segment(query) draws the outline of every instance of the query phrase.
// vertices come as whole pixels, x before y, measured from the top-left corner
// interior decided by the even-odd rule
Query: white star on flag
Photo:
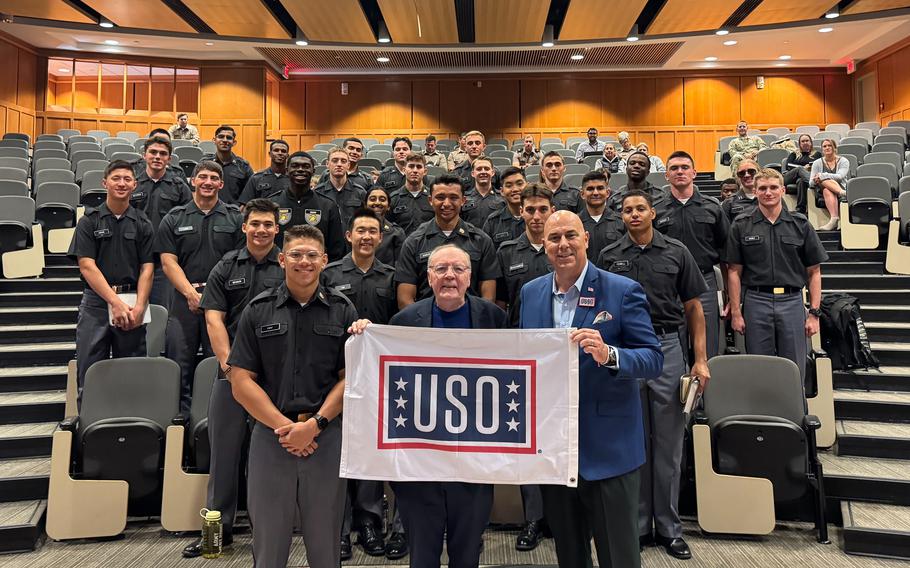
[[[507,387],[510,395],[511,394],[517,394],[517,391],[519,387],[519,385],[514,382],[514,380],[508,384]]]
[[[514,400],[510,400],[507,404],[510,413],[511,412],[518,412],[518,407],[521,404]]]
[[[400,379],[394,382],[397,386],[397,390],[404,390],[407,385],[407,381],[406,381],[402,378],[398,378]]]
[[[404,417],[399,415],[398,417],[394,418],[396,424],[396,428],[399,427],[404,427],[407,420],[408,419]]]
[[[396,408],[405,408],[406,402],[407,404],[407,399],[404,399],[400,394],[398,398],[393,401],[396,402],[397,406]]]
[[[505,422],[508,426],[509,431],[516,431],[517,433],[517,429],[520,424],[521,423],[517,421],[513,418],[509,420],[511,421]]]

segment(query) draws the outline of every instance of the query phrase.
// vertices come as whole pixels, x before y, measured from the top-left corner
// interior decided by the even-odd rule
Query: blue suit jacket
[[[476,296],[466,295],[466,301],[469,306],[472,328],[479,329],[494,329],[507,327],[507,316],[504,310],[492,303]],[[420,327],[432,327],[432,310],[435,298],[431,297],[416,302],[408,306],[393,316],[390,321],[389,325]]]
[[[595,305],[591,307],[577,306],[572,326],[598,330],[605,343],[616,348],[619,354],[619,367],[617,371],[598,366],[591,356],[579,350],[579,472],[585,480],[596,480],[614,477],[633,471],[645,462],[643,427],[638,378],[655,378],[661,373],[663,362],[661,347],[652,327],[647,300],[642,287],[633,280],[601,270],[589,263],[580,297],[595,297]],[[553,327],[552,289],[554,276],[551,272],[528,283],[521,290],[520,327],[533,329]],[[594,320],[601,311],[607,311],[613,319],[594,325]]]

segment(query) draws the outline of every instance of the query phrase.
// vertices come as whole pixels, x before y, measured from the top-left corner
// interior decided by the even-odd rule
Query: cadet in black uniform
[[[495,170],[491,161],[485,155],[474,159],[471,163],[474,184],[472,189],[466,190],[465,197],[466,201],[461,210],[461,218],[475,227],[481,228],[489,216],[503,208],[505,203],[503,199],[494,189],[491,182]]]
[[[390,205],[390,197],[386,189],[380,186],[375,186],[368,193],[365,205],[377,214],[382,224],[382,237],[375,254],[378,261],[393,267],[397,261],[406,236],[402,228],[386,218]]]
[[[402,228],[406,235],[410,235],[423,223],[432,219],[435,214],[429,198],[429,190],[424,184],[426,171],[425,158],[422,154],[410,153],[406,158],[405,172],[406,176],[405,184],[390,193],[390,210],[388,214],[388,219]]]
[[[689,558],[692,554],[682,537],[682,528],[678,512],[678,498],[685,422],[679,398],[679,379],[686,371],[686,353],[688,344],[680,332],[686,322],[696,357],[690,373],[701,378],[703,385],[709,380],[705,341],[705,321],[699,297],[707,288],[694,259],[683,243],[653,230],[653,221],[656,214],[650,196],[640,189],[627,192],[623,202],[622,218],[628,233],[622,239],[608,245],[600,252],[596,265],[600,268],[637,280],[644,288],[650,307],[653,327],[660,341],[664,359],[663,369],[659,377],[640,382],[645,430],[647,460],[641,471],[641,495],[639,513],[640,543],[650,543],[655,540],[676,558]]]
[[[279,139],[271,142],[269,147],[270,167],[256,173],[249,178],[238,200],[238,204],[244,204],[253,198],[270,198],[288,188],[290,184],[287,174],[287,161],[289,153],[289,146],[287,142]]]
[[[216,153],[204,155],[202,159],[216,162],[222,167],[224,187],[220,193],[220,199],[224,202],[230,204],[238,203],[240,196],[248,181],[254,172],[248,161],[232,153],[232,148],[236,145],[237,139],[236,133],[233,127],[226,125],[222,125],[217,128],[213,139],[216,145]]]
[[[279,208],[279,224],[282,228],[305,224],[316,226],[323,233],[330,261],[340,259],[345,253],[346,246],[340,214],[337,207],[331,200],[314,192],[310,187],[315,168],[315,162],[307,152],[296,152],[288,158],[288,170],[290,185],[286,190],[271,199]],[[281,246],[283,236],[280,232],[275,243]]]
[[[130,205],[130,196],[137,185],[131,165],[124,161],[114,161],[107,166],[103,181],[107,194],[106,201],[96,209],[89,208],[79,221],[68,254],[77,258],[84,288],[78,314],[76,337],[77,382],[80,396],[87,369],[94,363],[112,356],[116,358],[146,356],[146,333],[143,320],[151,292],[154,262],[153,250],[154,230],[146,215]]]
[[[346,295],[356,309],[359,316],[375,323],[386,324],[397,311],[397,302],[395,297],[394,268],[379,261],[375,255],[378,246],[382,240],[381,221],[371,209],[358,209],[353,214],[346,236],[353,250],[342,259],[326,266],[322,276],[324,285]],[[351,557],[350,532],[353,524],[359,528],[361,545],[366,553],[372,556],[381,556],[386,553],[382,535],[382,512],[383,481],[351,480],[347,484],[348,489],[345,510],[345,517],[341,534],[341,549],[342,561]],[[398,534],[402,533],[399,520]]]
[[[341,146],[348,153],[349,161],[349,168],[347,174],[348,180],[355,185],[366,190],[374,185],[372,175],[358,169],[358,163],[362,156],[364,148],[361,139],[354,137],[349,137],[344,140]],[[318,184],[324,183],[329,177],[331,172],[328,168],[318,180]]]
[[[543,155],[541,170],[541,180],[553,194],[553,200],[557,210],[568,210],[574,212],[580,211],[583,206],[580,194],[576,188],[571,188],[564,182],[565,170],[564,158],[557,151],[550,151]]]
[[[230,384],[224,376],[231,345],[242,311],[251,300],[266,289],[276,287],[284,281],[284,275],[278,261],[279,249],[273,244],[278,231],[278,208],[268,199],[256,198],[249,201],[244,208],[242,230],[245,235],[246,247],[230,251],[213,268],[207,280],[200,304],[204,312],[209,340],[222,372],[214,385],[208,407],[209,442],[211,450],[206,507],[222,513],[223,545],[230,545],[233,540],[233,524],[237,508],[238,476],[244,441],[248,433],[247,414],[233,397]],[[199,557],[202,553],[201,538],[184,548],[183,557]]]
[[[227,375],[235,398],[256,421],[250,442],[248,507],[253,531],[253,554],[258,567],[286,567],[297,513],[303,518],[300,527],[306,545],[308,565],[314,568],[337,568],[340,562],[339,539],[343,516],[346,482],[339,477],[341,442],[341,414],[344,389],[344,346],[350,325],[356,320],[356,310],[344,295],[319,284],[320,273],[328,261],[320,231],[311,225],[288,228],[279,260],[286,273],[284,283],[255,297],[243,312],[232,347]]]
[[[654,226],[663,233],[682,242],[693,255],[709,289],[700,297],[706,321],[707,354],[709,358],[718,355],[720,316],[717,297],[717,284],[713,266],[720,262],[729,230],[729,224],[721,209],[721,205],[715,198],[701,194],[694,183],[696,172],[693,158],[687,152],[677,151],[668,157],[666,176],[671,185],[670,195],[654,204],[658,216]]]
[[[174,207],[188,203],[192,200],[192,194],[182,171],[176,174],[167,169],[172,152],[172,147],[169,139],[155,137],[147,140],[144,145],[144,169],[137,173],[134,166],[137,184],[130,199],[131,205],[145,214],[156,231],[163,217]],[[148,302],[169,307],[174,291],[159,264],[154,271],[152,290]]]
[[[749,354],[774,355],[791,359],[799,368],[804,379],[807,350],[806,338],[818,333],[821,295],[821,265],[828,257],[814,229],[804,215],[787,212],[781,201],[785,192],[782,176],[774,170],[764,169],[755,177],[758,206],[752,213],[738,216],[731,227],[724,260],[729,264],[728,287],[733,330],[745,335],[746,349]],[[803,302],[802,289],[808,287],[810,308],[808,314]]]
[[[498,249],[500,245],[506,241],[519,238],[525,232],[525,225],[521,212],[521,194],[527,184],[523,171],[517,167],[510,166],[504,170],[501,176],[502,186],[501,195],[506,205],[489,215],[483,224],[482,230],[493,240],[494,247]]]
[[[721,182],[720,191],[720,200],[723,208],[723,203],[734,196],[739,189],[739,186],[735,178],[727,178]]]
[[[181,369],[181,411],[189,412],[197,352],[201,346],[206,357],[213,355],[206,328],[205,318],[200,305],[201,296],[212,269],[226,253],[243,245],[242,214],[236,205],[225,204],[218,197],[222,185],[220,165],[211,161],[202,161],[196,166],[192,180],[195,189],[192,202],[175,208],[163,218],[156,234],[155,247],[165,273],[177,292],[170,305],[166,337],[166,356],[178,363]]]
[[[452,175],[441,175],[433,182],[430,199],[435,212],[435,218],[422,225],[406,239],[396,266],[397,294],[399,309],[432,295],[427,278],[427,260],[434,248],[444,244],[453,244],[467,251],[471,259],[470,292],[494,302],[496,291],[496,280],[501,274],[491,239],[478,228],[461,220],[459,216],[460,210],[465,201],[461,179]]]
[[[165,169],[171,173],[185,181],[186,174],[182,168],[177,164],[173,164],[170,160],[173,156],[169,155],[166,161]],[[147,162],[145,158],[143,149],[142,155],[137,161],[130,163],[133,167],[134,175],[137,179],[142,173],[146,171],[147,166]],[[162,138],[170,143],[171,139],[170,133],[166,129],[160,128],[156,128],[151,130],[145,140],[156,138]]]
[[[751,159],[743,159],[739,164],[735,173],[739,187],[739,191],[734,194],[730,199],[726,200],[722,203],[722,209],[731,224],[735,218],[744,213],[752,213],[757,205],[756,195],[754,193],[755,177],[761,169],[757,162]]]
[[[452,168],[451,173],[461,178],[466,195],[470,194],[474,189],[475,181],[473,174],[473,164],[474,160],[483,155],[486,147],[485,136],[480,131],[475,130],[467,132],[463,137],[465,152],[468,157]],[[491,183],[494,189],[500,188],[500,177],[498,173],[494,171],[491,179]]]
[[[412,144],[410,139],[406,137],[397,137],[393,140],[392,149],[392,156],[394,160],[394,164],[386,167],[382,170],[376,182],[376,184],[381,186],[392,192],[403,186],[406,180],[405,170],[406,164],[406,159],[412,152]]]
[[[524,187],[520,194],[521,210],[525,231],[517,239],[504,242],[498,249],[497,257],[503,273],[497,284],[497,304],[507,309],[510,328],[518,328],[520,312],[520,290],[524,284],[551,271],[543,240],[545,222],[555,210],[552,200],[552,192],[542,183],[533,183]],[[542,536],[543,504],[539,485],[521,485],[521,491],[525,523],[516,540],[516,550],[529,551],[537,547]],[[504,175],[504,192],[510,176]]]
[[[363,206],[367,194],[366,189],[356,185],[347,177],[349,162],[348,153],[338,146],[329,151],[327,162],[328,170],[330,174],[326,181],[316,186],[314,190],[319,194],[333,201],[339,209],[342,225],[347,227],[354,211]]]
[[[651,196],[653,202],[656,208],[662,200],[667,197],[667,192],[647,181],[651,163],[649,157],[646,152],[635,150],[626,159],[626,166],[627,184],[614,191],[606,206],[618,213],[622,210],[622,200],[626,192],[635,189],[643,190]]]
[[[584,205],[578,213],[583,225],[589,236],[587,251],[589,258],[596,259],[600,251],[606,246],[622,238],[625,228],[621,217],[605,205],[612,191],[609,185],[610,174],[605,171],[593,171],[583,175],[581,193]]]

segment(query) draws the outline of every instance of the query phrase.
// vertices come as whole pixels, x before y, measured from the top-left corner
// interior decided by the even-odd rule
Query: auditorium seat
[[[853,155],[857,160],[858,164],[863,164],[863,158],[868,152],[868,147],[864,144],[847,143],[845,142],[838,145],[837,151],[839,155],[845,156],[846,155]]]
[[[386,161],[390,159],[392,155],[390,151],[382,150],[378,150],[372,149],[366,154],[366,158],[377,160],[380,164],[380,169],[385,166]]]
[[[126,140],[130,144],[134,143],[135,141],[139,139],[139,134],[135,132],[131,131],[118,131],[115,136],[122,139]]]
[[[565,165],[565,175],[574,174],[583,175],[591,171],[591,168],[585,164],[570,163]]]
[[[149,304],[148,309],[150,312],[150,323],[146,325],[146,344],[148,357],[159,357],[163,356],[165,347],[165,338],[166,326],[168,315],[167,309],[163,306],[155,304]]]
[[[200,141],[199,145],[200,149],[202,149],[205,154],[216,154],[216,146],[214,142],[210,140],[203,140],[205,141]]]
[[[367,166],[375,168],[377,170],[381,170],[383,166],[383,162],[375,158],[370,157],[366,157],[358,161],[358,167],[362,167]]]
[[[896,218],[890,221],[885,266],[887,272],[893,274],[910,275],[910,190],[902,193],[898,196]]]
[[[28,141],[20,139],[11,138],[9,139],[4,139],[0,140],[0,148],[19,148],[23,149],[27,151],[30,146]]]
[[[863,122],[857,123],[854,127],[854,129],[867,129],[872,131],[876,135],[880,132],[881,126],[879,122],[875,121],[871,121],[867,122]]]
[[[140,138],[133,142],[133,146],[136,151],[141,153],[144,152],[144,145],[147,140],[147,138]]]
[[[867,143],[871,145],[874,139],[874,134],[872,130],[866,129],[854,129],[849,131],[841,138],[856,137],[866,139]]]
[[[63,169],[72,170],[72,164],[69,159],[58,157],[49,157],[45,158],[35,159],[33,163],[35,172],[52,169]]]
[[[68,154],[65,149],[55,148],[40,148],[33,151],[32,156],[33,166],[35,161],[45,158],[49,158],[51,157],[68,159]]]
[[[626,173],[622,172],[615,173],[617,174],[612,174],[610,182],[610,186],[614,192],[618,191],[621,188],[626,185],[628,181],[628,177]]]
[[[41,134],[37,136],[35,144],[36,146],[38,142],[56,141],[54,142],[64,142],[63,136],[56,134],[44,133],[46,134]]]
[[[769,134],[765,133],[766,134],[761,134],[757,135],[765,142],[765,144],[769,146],[777,141],[779,137],[773,134]]]
[[[667,181],[665,172],[649,172],[645,180],[655,186],[660,187],[667,185]]]
[[[65,143],[72,137],[75,136],[80,136],[82,131],[74,129],[58,129],[57,133]]]
[[[86,159],[93,159],[106,160],[107,156],[99,149],[81,149],[74,152],[70,151],[70,160],[74,166],[80,161]]]
[[[131,145],[130,141],[126,139],[117,137],[109,137],[101,140],[100,143],[102,150],[108,147],[108,146],[118,144]]]
[[[797,135],[802,134],[808,134],[812,136],[819,133],[820,131],[819,127],[814,125],[807,125],[803,126],[800,126],[796,128],[795,132]]]
[[[110,156],[109,161],[121,160],[132,164],[139,161],[143,157],[139,153],[131,151],[121,151],[115,153]]]
[[[192,178],[193,173],[195,169],[198,164],[198,162],[194,160],[178,160],[178,165],[182,170],[186,178]]]
[[[836,132],[843,136],[852,128],[848,124],[842,123],[832,123],[825,126],[825,131],[830,132]]]
[[[17,167],[0,167],[0,180],[15,180],[25,182],[28,180],[29,175],[27,170],[24,170]]]
[[[539,142],[539,146],[542,148],[545,144],[557,144],[561,147],[563,147],[563,141],[558,137],[542,137]]]
[[[107,159],[84,159],[74,164],[75,168],[75,181],[80,183],[86,171],[100,170],[104,170],[109,163]]]
[[[847,182],[846,202],[842,201],[840,205],[841,233],[841,245],[845,250],[874,249],[878,247],[881,235],[886,231],[891,217],[892,188],[886,178],[878,176],[863,176],[852,179]],[[869,164],[861,167],[868,168]]]
[[[66,182],[75,182],[75,174],[71,169],[67,168],[68,169],[43,169],[35,173],[33,183],[33,187],[38,187],[43,183],[51,181]]]
[[[190,146],[188,147],[180,147],[179,149],[175,149],[174,154],[181,160],[192,160],[198,162],[202,160],[203,152],[198,146]]]
[[[761,167],[769,167],[781,171],[784,162],[790,154],[788,150],[780,148],[767,148],[759,151],[757,155],[756,160]]]
[[[488,155],[493,151],[508,151],[508,146],[504,144],[497,144],[491,143],[486,145],[484,153]]]
[[[55,150],[64,150],[65,152],[66,147],[65,143],[59,140],[40,139],[35,142],[33,146],[33,151],[46,150],[52,149]]]
[[[564,182],[568,187],[576,189],[580,189],[582,181],[584,174],[580,173],[568,173],[564,175]]]
[[[565,142],[565,146],[570,149],[575,150],[577,146],[583,142],[587,141],[587,137],[568,137]]]
[[[881,164],[879,163],[890,164],[894,167],[894,177],[886,176],[892,184],[892,188],[897,189],[898,173],[902,171],[904,162],[902,153],[892,152],[870,152],[865,155],[863,161],[864,165]]]
[[[540,150],[544,153],[551,151],[565,150],[565,148],[561,142],[547,142],[540,145]],[[571,154],[574,156],[574,153]]]
[[[839,132],[835,131],[823,131],[813,135],[813,140],[820,142],[826,139],[831,139],[838,143],[841,139],[843,135]]]
[[[112,159],[113,154],[124,152],[134,152],[135,148],[131,144],[125,143],[118,143],[106,146],[103,150],[104,154],[108,159]]]
[[[894,120],[889,122],[887,126],[890,127],[901,127],[905,129],[905,131],[910,131],[910,121],[906,120]]]
[[[582,163],[588,166],[588,167],[592,172],[596,167],[597,161],[600,160],[600,156],[589,156],[583,158]]]
[[[45,264],[43,239],[40,225],[34,222],[35,216],[35,201],[29,196],[0,196],[0,261],[5,278],[35,277],[41,275]]]
[[[0,157],[16,157],[28,159],[28,150],[24,148],[18,147],[0,147]]]
[[[100,143],[105,139],[111,137],[110,132],[106,130],[87,130],[86,135],[94,138]]]
[[[555,150],[559,155],[563,157],[566,164],[576,164],[575,156],[575,152],[571,150],[563,148],[555,149]]]
[[[391,144],[380,143],[372,146],[370,150],[373,151],[378,151],[387,152],[391,154],[393,149]],[[331,149],[327,148],[326,150]]]
[[[64,182],[47,182],[37,187],[35,194],[35,201],[36,207],[35,218],[42,226],[46,236],[50,230],[55,229],[74,228],[76,221],[76,212],[79,202],[79,188],[76,184]]]
[[[907,140],[905,135],[895,133],[893,134],[881,134],[875,138],[874,143],[894,143],[899,144],[905,148]],[[903,151],[901,149],[901,154]]]
[[[807,414],[804,390],[798,367],[788,359],[758,355],[724,355],[710,359],[711,384],[704,394],[704,409],[697,417],[693,432],[697,496],[698,522],[701,528],[710,533],[745,534],[761,535],[773,532],[776,517],[815,520],[818,542],[828,542],[825,514],[825,497],[822,468],[817,456],[816,431],[820,426],[819,418]]]
[[[503,158],[507,158],[511,161],[514,157],[514,152],[510,150],[505,150],[498,149],[490,151],[484,151],[489,157],[494,158],[498,157]]]
[[[487,158],[491,161],[491,162],[494,167],[499,170],[503,170],[508,167],[512,164],[512,157],[495,157],[491,156]]]
[[[907,129],[902,126],[890,126],[886,127],[883,127],[878,133],[879,136],[886,135],[898,135],[903,137],[904,141],[908,140],[907,139]]]
[[[29,197],[30,191],[28,184],[26,182],[15,180],[0,180],[0,196],[16,196]]]
[[[28,172],[29,168],[29,160],[25,158],[17,157],[0,157],[0,167],[9,168],[20,169],[25,172]]]
[[[84,173],[80,188],[80,204],[87,207],[97,207],[106,200],[107,192],[103,185],[104,170],[92,170]]]
[[[773,135],[779,139],[780,138],[791,134],[790,129],[785,127],[773,127],[767,129],[767,133]]]

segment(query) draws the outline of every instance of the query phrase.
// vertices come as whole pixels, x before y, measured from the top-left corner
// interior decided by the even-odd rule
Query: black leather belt
[[[111,287],[114,292],[118,294],[127,292],[136,291],[138,286],[130,284],[125,284],[123,285],[112,285]]]
[[[786,294],[791,294],[800,292],[802,288],[785,286],[778,287],[770,286],[748,286],[747,290],[764,293],[777,295]]]
[[[679,327],[659,326],[654,326],[655,334],[660,336],[670,334],[672,333],[675,334],[679,332]]]
[[[198,292],[202,292],[203,290],[201,289],[205,288],[206,284],[207,283],[204,282],[200,283],[191,283],[191,286]]]
[[[313,412],[300,413],[290,412],[284,412],[283,415],[289,419],[296,422],[304,422],[308,420],[313,417],[317,413]]]

